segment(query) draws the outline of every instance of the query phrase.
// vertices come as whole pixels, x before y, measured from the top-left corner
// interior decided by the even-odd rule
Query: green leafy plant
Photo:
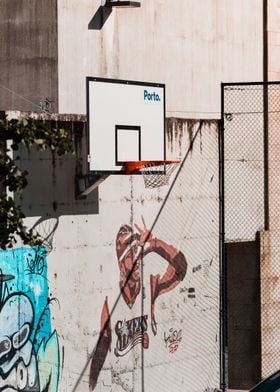
[[[24,225],[24,220],[25,216],[20,206],[15,203],[14,198],[8,195],[11,191],[19,196],[28,183],[28,172],[20,169],[17,164],[20,156],[15,156],[20,145],[24,145],[29,150],[35,146],[38,150],[43,151],[48,149],[56,153],[61,156],[67,153],[73,152],[73,143],[72,136],[68,131],[63,128],[54,128],[51,121],[36,120],[32,118],[22,117],[18,119],[8,119],[5,117],[0,119],[0,248],[4,249],[11,248],[20,239],[24,244],[35,245],[40,245],[40,237],[35,233]],[[12,157],[7,147],[8,140],[10,148],[13,152]]]

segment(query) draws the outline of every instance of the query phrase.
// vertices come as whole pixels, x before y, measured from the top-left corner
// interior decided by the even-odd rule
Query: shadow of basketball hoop
[[[46,255],[50,254],[50,253],[53,249],[53,240],[54,234],[58,226],[59,222],[59,218],[55,217],[47,218],[41,217],[34,225],[32,228],[33,231],[40,236],[40,239],[46,251]]]

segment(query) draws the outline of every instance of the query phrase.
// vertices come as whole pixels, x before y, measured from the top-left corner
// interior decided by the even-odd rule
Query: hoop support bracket
[[[141,3],[138,1],[132,1],[122,0],[112,1],[108,0],[105,2],[105,6],[108,7],[127,7],[136,8],[141,7]]]
[[[76,199],[84,199],[101,184],[108,176],[109,175],[79,175],[81,176],[76,176]]]

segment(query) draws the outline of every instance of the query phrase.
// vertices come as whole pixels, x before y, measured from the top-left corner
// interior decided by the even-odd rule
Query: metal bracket
[[[103,0],[104,6],[109,7],[141,7],[141,3],[138,1],[119,0],[118,0]]]
[[[103,182],[108,176],[109,175],[82,175],[80,176],[76,176],[76,198],[79,199],[84,199]]]

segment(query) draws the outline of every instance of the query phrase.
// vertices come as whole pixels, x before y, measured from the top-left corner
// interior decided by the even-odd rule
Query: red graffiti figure
[[[143,228],[135,224],[136,234],[129,225],[122,225],[116,237],[116,250],[120,274],[120,279],[119,283],[122,296],[128,307],[132,308],[141,290],[141,264],[144,257],[150,253],[154,252],[161,256],[168,264],[166,271],[162,274],[150,275],[151,311],[151,327],[154,335],[157,335],[157,325],[155,319],[155,302],[157,297],[174,289],[185,277],[187,270],[187,264],[184,254],[162,240],[154,237],[149,229],[148,230],[142,216]],[[98,342],[92,356],[90,371],[90,391],[94,390],[100,373],[111,345],[112,340],[111,323],[107,297],[106,297],[101,314],[101,328]],[[143,333],[143,347],[147,348],[149,343],[147,333]]]
[[[143,229],[135,223],[138,233],[133,233],[132,228],[127,225],[123,225],[118,232],[116,240],[116,249],[120,273],[120,281],[119,283],[122,295],[127,305],[131,308],[140,292],[141,288],[140,268],[143,258],[151,252],[155,252],[168,262],[167,268],[164,274],[150,275],[151,307],[151,325],[154,336],[158,333],[155,318],[155,302],[157,297],[174,289],[185,277],[187,269],[187,264],[184,254],[162,240],[154,237],[149,229],[148,230],[142,216]]]

